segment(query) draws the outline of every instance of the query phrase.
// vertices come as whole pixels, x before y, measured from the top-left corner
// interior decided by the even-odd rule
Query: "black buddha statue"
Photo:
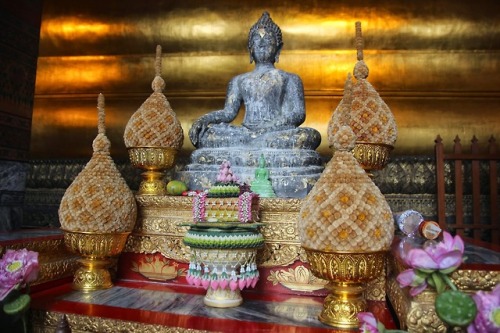
[[[313,128],[299,127],[305,121],[305,108],[303,84],[298,75],[275,68],[274,64],[278,61],[283,44],[281,30],[265,11],[260,19],[251,27],[248,38],[248,47],[250,55],[250,63],[255,62],[255,70],[235,76],[229,83],[224,108],[204,115],[195,121],[189,131],[189,137],[196,148],[191,157],[191,163],[187,167],[183,177],[190,187],[197,189],[208,183],[214,183],[210,180],[211,174],[223,160],[230,160],[236,175],[249,184],[259,163],[259,159],[262,153],[269,167],[270,176],[276,195],[280,197],[304,197],[323,169],[320,155],[315,150],[321,142],[321,134]],[[245,114],[241,126],[230,123],[237,117],[242,104],[245,108]]]
[[[255,67],[253,71],[236,76],[230,82],[228,87],[225,105],[222,110],[211,112],[201,117],[194,122],[189,132],[189,136],[194,146],[200,148],[238,147],[251,145],[255,147],[262,147],[288,149],[315,149],[319,146],[321,139],[320,133],[314,129],[297,127],[305,121],[305,109],[303,85],[300,76],[275,68],[274,63],[278,62],[281,49],[283,45],[281,30],[271,19],[266,11],[259,20],[250,30],[248,40],[248,47],[250,54],[250,63],[255,62]],[[245,107],[245,114],[241,127],[230,124],[237,116],[242,102]]]

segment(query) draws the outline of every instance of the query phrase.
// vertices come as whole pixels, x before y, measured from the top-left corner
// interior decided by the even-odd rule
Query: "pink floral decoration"
[[[257,196],[258,195],[252,192],[245,192],[239,196],[238,203],[238,217],[239,221],[244,223],[252,221],[252,207],[254,200]]]
[[[359,329],[360,328],[359,332],[362,333],[379,333],[378,325],[377,327],[378,322],[374,315],[370,312],[358,312],[357,316],[360,323]]]
[[[458,268],[461,264],[463,259],[464,245],[463,241],[458,235],[454,237],[448,232],[443,232],[443,240],[434,245],[425,247],[421,249],[417,248],[410,250],[405,260],[408,265],[412,267],[420,270],[429,272],[438,270],[444,274],[449,274]]]
[[[445,275],[455,271],[461,265],[463,260],[464,244],[462,239],[458,236],[453,236],[444,230],[443,235],[443,240],[433,245],[420,248],[413,248],[405,255],[403,259],[410,268],[402,272],[397,276],[397,280],[401,287],[411,287],[410,293],[413,297],[426,289],[428,284],[427,280],[432,273],[437,271]]]
[[[204,222],[206,219],[206,200],[208,193],[206,192],[201,192],[194,196],[193,209],[192,207],[193,215],[193,219],[195,223],[198,222]]]
[[[39,272],[38,253],[24,249],[18,250],[14,250],[8,249],[0,261],[0,301],[4,299],[13,290],[23,286],[36,280]]]
[[[500,332],[500,285],[497,285],[491,292],[479,291],[472,296],[477,306],[478,312],[474,321],[468,326],[467,331],[469,333],[496,333]]]

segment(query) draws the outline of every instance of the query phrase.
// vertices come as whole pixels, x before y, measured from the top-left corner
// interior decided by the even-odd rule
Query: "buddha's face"
[[[255,31],[252,35],[250,41],[250,51],[256,63],[267,62],[274,62],[278,49],[277,42],[274,34],[269,32],[262,28]]]

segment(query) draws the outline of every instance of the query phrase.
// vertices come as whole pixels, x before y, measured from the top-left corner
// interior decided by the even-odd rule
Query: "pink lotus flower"
[[[26,284],[35,281],[39,272],[38,253],[24,249],[18,250],[14,250],[8,249],[0,261],[0,301],[4,299],[11,291]]]
[[[374,315],[370,312],[359,312],[357,316],[360,323],[360,328],[359,332],[362,333],[379,333],[378,324],[377,320]]]
[[[411,267],[425,272],[430,273],[437,270],[444,274],[449,274],[458,268],[462,262],[463,258],[464,246],[462,239],[458,236],[453,237],[447,232],[443,232],[443,240],[433,245],[422,248],[423,249],[417,248],[411,249],[405,258],[406,263]]]
[[[464,244],[462,240],[459,236],[452,237],[448,232],[443,232],[443,241],[421,248],[413,248],[404,255],[403,259],[410,268],[402,272],[397,276],[397,280],[401,287],[410,287],[410,295],[414,296],[424,291],[431,282],[435,283],[436,279],[432,279],[431,274],[437,272],[440,276],[449,274],[457,269],[461,264],[463,260]],[[436,286],[439,292],[444,286]],[[436,276],[441,281],[445,282],[441,277]]]
[[[399,274],[397,277],[398,282],[401,287],[405,287],[410,286],[410,295],[413,296],[417,295],[422,292],[427,288],[427,283],[426,279],[429,274],[425,273],[412,269],[407,269]]]
[[[490,292],[478,291],[472,296],[476,304],[478,311],[474,321],[468,326],[467,331],[469,333],[496,333],[500,332],[500,285],[498,285]]]

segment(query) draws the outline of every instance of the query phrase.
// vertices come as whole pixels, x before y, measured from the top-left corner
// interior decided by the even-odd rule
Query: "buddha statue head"
[[[258,62],[262,56],[258,50],[262,44],[267,48],[264,51],[270,52],[264,56],[272,56],[271,62],[278,62],[281,49],[283,45],[282,34],[281,30],[271,18],[268,12],[264,12],[260,18],[250,29],[248,37],[248,47],[250,55],[250,64],[254,61]]]

